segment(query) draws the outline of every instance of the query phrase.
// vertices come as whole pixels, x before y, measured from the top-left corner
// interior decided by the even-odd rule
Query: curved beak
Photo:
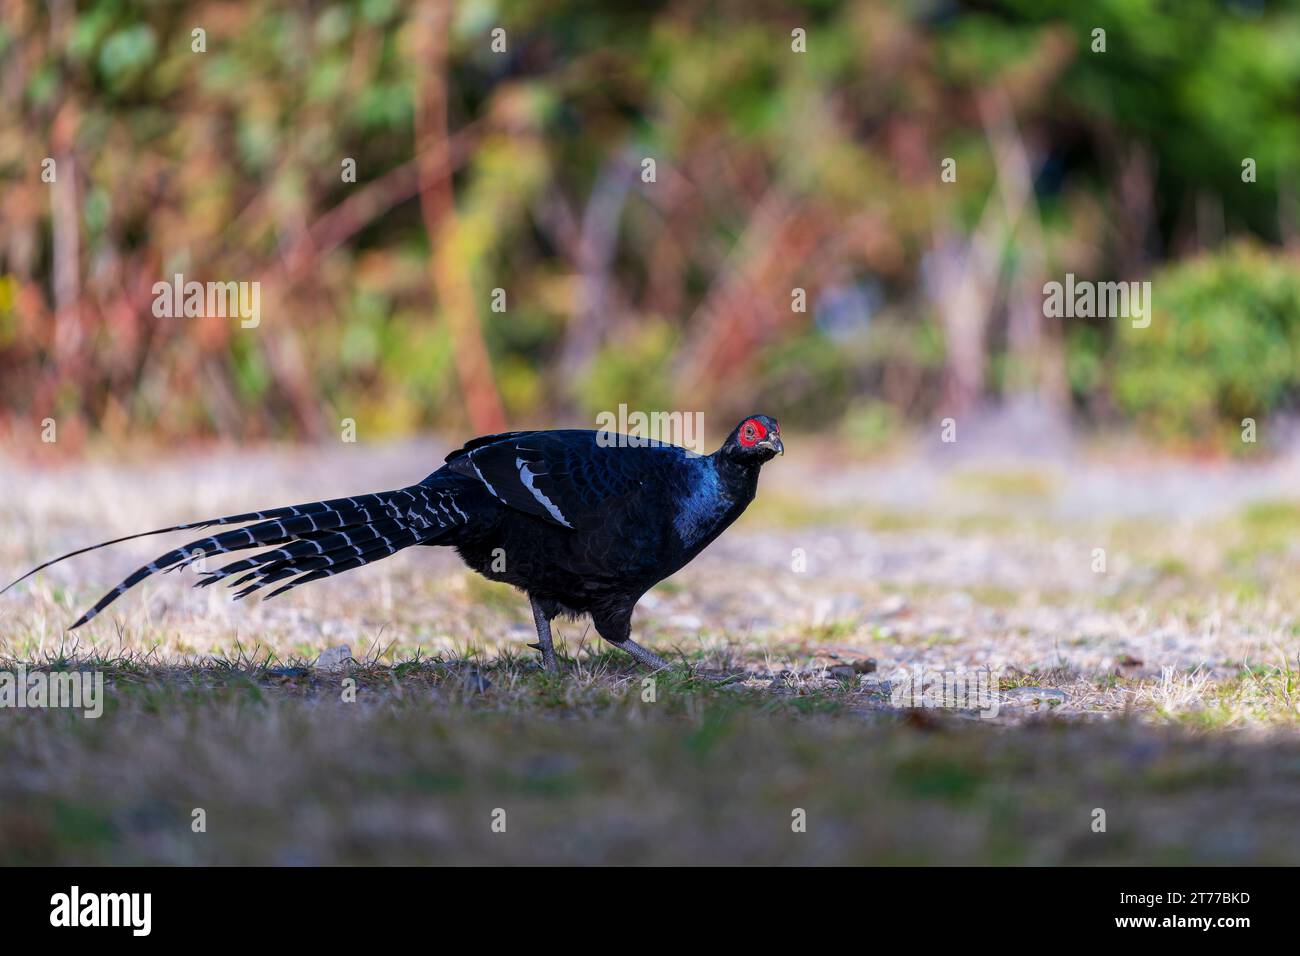
[[[758,447],[763,447],[772,449],[776,454],[784,455],[784,446],[780,436],[768,434],[770,435],[758,443]]]

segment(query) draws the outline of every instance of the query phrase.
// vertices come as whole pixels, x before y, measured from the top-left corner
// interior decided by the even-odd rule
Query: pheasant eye
[[[766,435],[766,429],[759,423],[752,419],[744,423],[739,434],[740,443],[746,447],[754,445],[756,441],[762,438]]]

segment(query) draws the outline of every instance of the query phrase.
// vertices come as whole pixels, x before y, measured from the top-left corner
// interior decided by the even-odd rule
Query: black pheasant
[[[776,419],[756,414],[742,421],[713,455],[699,455],[679,446],[603,432],[574,430],[520,431],[478,437],[447,456],[444,465],[419,483],[402,489],[216,518],[133,535],[74,551],[37,567],[5,588],[63,559],[135,537],[221,525],[244,525],[168,551],[129,576],[71,625],[78,628],[151,573],[185,567],[203,557],[270,547],[206,573],[196,587],[227,581],[240,598],[273,584],[270,598],[299,585],[379,560],[411,545],[450,546],[480,575],[516,586],[529,595],[545,667],[556,670],[550,623],[555,616],[590,614],[598,634],[648,666],[661,667],[666,663],[630,638],[631,613],[638,600],[653,585],[684,567],[743,512],[755,495],[760,467],[784,449]]]

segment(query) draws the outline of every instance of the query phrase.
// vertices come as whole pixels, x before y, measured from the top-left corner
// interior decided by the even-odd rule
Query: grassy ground
[[[1300,466],[1289,460],[1250,467],[1141,460],[1126,452],[1035,461],[950,455],[940,448],[850,465],[811,446],[769,467],[751,513],[694,564],[642,601],[633,632],[675,665],[650,679],[579,624],[560,625],[568,667],[558,677],[538,670],[526,603],[514,592],[469,575],[449,553],[425,548],[264,603],[233,603],[179,575],[144,586],[72,636],[62,629],[130,569],[178,542],[174,536],[133,542],[68,561],[0,598],[0,667],[88,668],[105,674],[106,712],[93,721],[61,709],[0,711],[0,862],[325,863],[348,862],[1300,862],[1300,763],[1296,557],[1300,540]],[[346,447],[44,469],[0,463],[7,494],[0,506],[0,567],[7,578],[60,551],[167,522],[406,484],[438,460],[432,447]],[[899,709],[894,694],[916,668],[939,672],[988,667],[1000,674],[997,716],[981,720],[972,709]]]

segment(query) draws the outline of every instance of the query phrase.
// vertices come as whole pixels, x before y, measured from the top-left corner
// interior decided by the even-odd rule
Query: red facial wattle
[[[749,419],[742,427],[738,437],[741,444],[745,447],[751,447],[766,437],[767,431],[763,423],[755,419]]]

